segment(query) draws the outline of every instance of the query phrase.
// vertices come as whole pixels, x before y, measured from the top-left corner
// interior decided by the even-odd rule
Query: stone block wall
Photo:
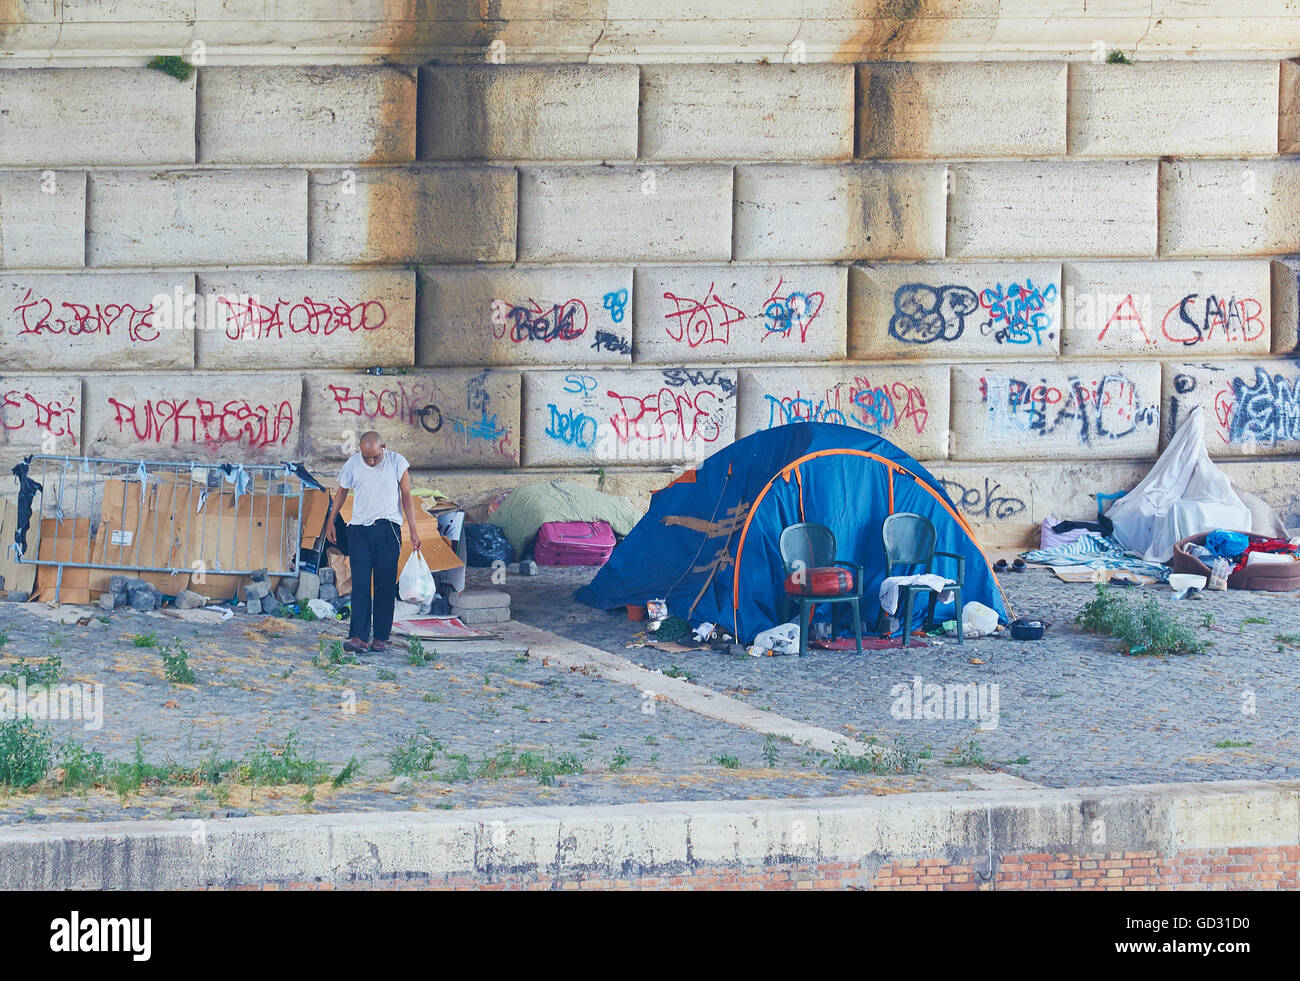
[[[592,470],[643,474],[646,489],[736,438],[786,421],[839,421],[889,437],[936,472],[977,524],[1023,528],[1054,508],[1086,517],[1091,494],[1131,486],[1193,405],[1206,409],[1210,452],[1295,522],[1300,424],[1300,69],[1276,58],[1102,64],[1091,60],[885,61],[807,64],[546,64],[214,64],[184,82],[142,67],[0,67],[0,347],[4,376],[2,465],[32,451],[170,459],[304,459],[328,471],[372,427],[447,490]]]

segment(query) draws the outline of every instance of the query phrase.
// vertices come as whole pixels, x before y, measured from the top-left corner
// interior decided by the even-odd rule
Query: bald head
[[[369,466],[376,466],[382,457],[383,449],[383,443],[379,433],[372,431],[368,431],[361,436],[359,443],[359,450],[364,462]]]

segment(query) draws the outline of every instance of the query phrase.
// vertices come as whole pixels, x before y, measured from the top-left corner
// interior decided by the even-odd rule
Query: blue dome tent
[[[937,530],[936,549],[966,557],[964,601],[981,601],[1008,622],[1010,613],[989,561],[976,542],[972,530],[936,479],[910,456],[885,439],[853,427],[823,423],[795,423],[764,430],[730,444],[653,495],[648,512],[617,547],[591,582],[576,592],[577,600],[602,610],[643,603],[650,598],[666,598],[670,612],[692,623],[713,622],[747,645],[760,632],[782,621],[783,571],[777,543],[782,529],[803,520],[827,525],[835,534],[839,558],[862,564],[865,574],[862,615],[866,627],[874,625],[879,587],[885,573],[881,528],[889,513],[912,512],[928,517]],[[952,618],[952,603],[940,605],[939,619]],[[916,627],[924,613],[924,604],[918,604]]]

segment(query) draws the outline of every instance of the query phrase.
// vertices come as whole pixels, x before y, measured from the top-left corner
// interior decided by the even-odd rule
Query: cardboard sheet
[[[394,635],[446,641],[481,639],[495,639],[495,635],[467,626],[456,617],[419,617],[394,621],[392,630]]]

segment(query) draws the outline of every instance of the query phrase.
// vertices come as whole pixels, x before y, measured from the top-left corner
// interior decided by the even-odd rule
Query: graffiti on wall
[[[546,344],[578,341],[588,335],[591,319],[587,305],[583,300],[575,297],[547,306],[531,298],[520,303],[493,298],[489,304],[493,335],[498,340],[506,339],[513,344]],[[593,350],[630,354],[631,346],[627,338],[613,330],[597,329],[589,346]],[[606,292],[601,299],[601,307],[608,313],[611,324],[616,325],[624,322],[630,292],[625,288]]]
[[[921,435],[925,430],[929,416],[925,398],[918,387],[902,380],[891,383],[875,384],[867,377],[858,376],[851,381],[842,382],[820,393],[803,394],[799,389],[790,394],[763,394],[768,406],[767,428],[798,422],[823,422],[854,426],[878,434],[900,431]]]
[[[1165,343],[1191,347],[1221,339],[1228,344],[1253,342],[1263,337],[1269,327],[1263,317],[1264,305],[1258,298],[1228,295],[1226,300],[1214,294],[1192,293],[1185,295],[1165,311],[1156,329],[1149,296],[1136,297],[1130,293],[1118,298],[1101,298],[1110,312],[1097,335],[1098,341],[1127,334],[1149,347]],[[1082,302],[1085,307],[1089,301],[1086,297]]]
[[[237,296],[217,295],[216,303],[225,336],[232,340],[282,339],[286,334],[330,337],[342,331],[346,334],[380,329],[387,321],[387,310],[382,302],[374,299],[351,301],[340,298],[334,300],[316,299],[310,296],[294,301],[279,298],[272,303],[265,303],[255,296]]]
[[[3,399],[0,403],[0,420],[7,439],[11,433],[27,435],[34,429],[42,438],[47,435],[60,439],[67,437],[72,447],[77,445],[79,430],[75,401],[64,403],[62,399],[51,399],[33,392],[30,388],[6,385],[3,392]]]
[[[153,322],[155,311],[154,305],[139,307],[129,303],[87,303],[36,295],[28,288],[23,297],[13,308],[12,313],[16,316],[19,336],[52,336],[83,337],[97,335],[111,337],[115,331],[133,343],[146,343],[157,340],[161,334]]]
[[[961,511],[979,521],[1008,520],[1025,512],[1027,508],[1026,501],[1003,489],[1003,484],[985,476],[982,487],[979,483],[964,484],[954,479],[939,479],[945,491]]]
[[[128,402],[110,396],[107,401],[114,413],[113,421],[119,433],[140,443],[165,444],[187,443],[217,448],[238,444],[253,448],[288,445],[295,423],[293,404],[286,399],[255,403],[238,397],[222,402],[201,398],[152,398]]]
[[[993,283],[978,290],[958,285],[932,286],[916,283],[902,285],[894,293],[894,309],[889,326],[890,336],[909,345],[956,341],[966,333],[968,325],[978,324],[981,335],[989,337],[997,344],[1041,347],[1055,340],[1057,329],[1057,288],[1054,282],[1043,288],[1026,277],[1023,282]]]
[[[810,331],[824,305],[825,297],[821,291],[808,291],[787,287],[783,277],[778,279],[769,296],[748,313],[738,301],[730,302],[721,295],[712,281],[704,291],[693,291],[687,296],[665,290],[662,297],[674,306],[664,317],[666,334],[672,340],[692,349],[715,344],[726,346],[732,342],[732,326],[747,322],[758,322],[760,329],[759,342],[793,340],[802,345],[807,342]]]
[[[1085,378],[1071,376],[1062,386],[1008,376],[985,376],[980,379],[981,399],[986,405],[992,430],[999,433],[1047,436],[1073,433],[1080,444],[1086,446],[1096,441],[1121,439],[1141,428],[1158,423],[1158,406],[1145,404],[1135,383],[1120,370],[1099,377]]]
[[[467,383],[464,406],[445,404],[444,394],[431,382],[415,379],[393,378],[359,386],[352,383],[328,384],[327,389],[340,416],[361,419],[368,423],[395,422],[417,429],[424,434],[448,433],[460,439],[467,448],[482,447],[502,456],[512,455],[512,439],[508,427],[500,423],[498,413],[494,412],[484,373],[471,376]]]
[[[725,435],[724,406],[735,392],[735,378],[719,370],[681,368],[657,372],[659,383],[647,385],[645,376],[611,375],[604,381],[596,374],[573,372],[563,376],[558,392],[546,402],[544,437],[556,445],[611,460],[695,452],[692,448],[714,446]]]
[[[1300,374],[1285,375],[1261,365],[1255,365],[1253,376],[1243,377],[1220,367],[1205,365],[1216,377],[1200,378],[1187,372],[1175,375],[1170,405],[1170,432],[1180,421],[1180,403],[1210,386],[1213,390],[1211,414],[1217,437],[1222,443],[1249,449],[1300,440]]]

